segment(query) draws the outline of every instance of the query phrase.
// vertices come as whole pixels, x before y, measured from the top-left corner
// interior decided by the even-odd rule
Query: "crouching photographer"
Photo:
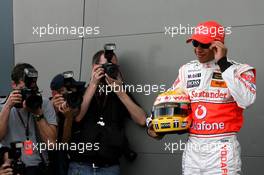
[[[72,127],[76,127],[74,121],[74,117],[79,113],[81,105],[83,100],[83,96],[85,89],[85,82],[76,81],[73,77],[74,77],[74,73],[72,71],[68,71],[57,75],[53,78],[51,82],[50,87],[52,91],[52,98],[51,100],[57,114],[58,120],[58,132],[57,143],[65,143],[69,142],[71,135]],[[66,175],[68,168],[68,150],[55,150],[52,157],[53,161],[54,169],[56,175]]]
[[[21,175],[37,175],[47,174],[48,169],[48,160],[46,152],[41,152],[34,147],[40,143],[54,143],[56,139],[56,127],[57,123],[56,118],[56,114],[52,105],[48,99],[42,98],[37,85],[38,71],[31,65],[26,63],[22,63],[17,65],[13,68],[11,77],[13,90],[7,98],[5,103],[0,105],[0,138],[2,145],[13,148],[11,143],[21,143],[14,146],[21,146],[21,160],[25,165],[25,169]]]

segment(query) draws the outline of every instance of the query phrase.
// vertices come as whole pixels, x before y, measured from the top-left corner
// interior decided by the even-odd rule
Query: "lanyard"
[[[27,123],[26,125],[19,111],[17,110],[18,115],[21,122],[25,130],[26,139],[29,140],[29,126],[30,114],[28,111],[27,115],[28,113],[27,117],[28,115]]]
[[[95,97],[97,104],[97,105],[99,108],[100,117],[103,117],[104,110],[106,106],[107,98],[108,100],[108,95],[104,94],[101,95],[97,92],[95,96]]]

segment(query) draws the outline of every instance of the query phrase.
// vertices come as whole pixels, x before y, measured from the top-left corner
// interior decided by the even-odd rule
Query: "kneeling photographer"
[[[57,75],[52,79],[50,86],[52,93],[52,98],[51,100],[57,114],[58,120],[58,132],[57,143],[68,143],[71,137],[72,127],[76,127],[74,121],[74,117],[79,113],[81,105],[83,100],[83,96],[85,89],[85,82],[76,81],[73,77],[74,75],[72,71],[68,71]],[[53,152],[52,156],[54,168],[54,173],[57,175],[63,175],[67,174],[68,166],[68,150],[57,150]]]
[[[56,126],[57,124],[55,111],[51,103],[48,99],[42,97],[37,84],[38,72],[32,65],[25,63],[20,63],[13,68],[11,77],[13,90],[7,98],[5,103],[0,106],[1,113],[0,114],[0,139],[2,144],[7,147],[14,147],[15,150],[20,150],[22,154],[16,154],[23,163],[24,165],[19,168],[20,175],[40,175],[45,174],[49,170],[48,165],[48,158],[46,152],[40,152],[37,146],[40,143],[55,143],[56,137]]]
[[[130,149],[129,151],[128,142],[125,135],[125,119],[130,117],[139,125],[144,126],[146,114],[132,99],[125,91],[117,91],[108,93],[104,93],[107,91],[100,91],[101,87],[113,89],[116,85],[120,87],[122,86],[122,76],[117,62],[117,58],[114,52],[115,46],[114,44],[106,44],[104,50],[99,51],[94,55],[92,63],[92,74],[88,87],[87,87],[84,95],[80,113],[75,119],[79,124],[79,130],[72,133],[72,137],[71,141],[74,143],[79,144],[83,143],[92,145],[89,150],[85,150],[82,154],[78,151],[70,151],[70,162],[68,175],[73,175],[77,174],[82,175],[98,174],[103,175],[109,174],[116,175],[120,175],[119,159],[125,152],[130,160],[135,159],[135,154]]]

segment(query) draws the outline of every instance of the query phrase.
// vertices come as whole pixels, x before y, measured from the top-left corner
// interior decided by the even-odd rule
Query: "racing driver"
[[[224,44],[225,33],[224,32],[225,28],[214,21],[209,21],[198,24],[192,36],[186,41],[193,44],[194,52],[198,59],[190,62],[182,66],[179,70],[179,74],[173,85],[173,88],[182,87],[190,96],[192,112],[192,125],[189,130],[189,137],[187,145],[183,155],[182,167],[184,175],[236,175],[241,173],[241,169],[240,146],[236,134],[242,126],[243,122],[243,110],[249,106],[255,101],[256,95],[256,70],[252,67],[246,64],[241,64],[233,61],[227,58],[227,49]],[[153,137],[159,137],[150,127],[147,132]]]

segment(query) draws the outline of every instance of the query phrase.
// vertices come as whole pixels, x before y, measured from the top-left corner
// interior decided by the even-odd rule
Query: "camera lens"
[[[118,65],[117,65],[110,63],[106,63],[101,66],[103,67],[106,74],[112,78],[115,79],[117,78],[119,72],[119,68]]]

